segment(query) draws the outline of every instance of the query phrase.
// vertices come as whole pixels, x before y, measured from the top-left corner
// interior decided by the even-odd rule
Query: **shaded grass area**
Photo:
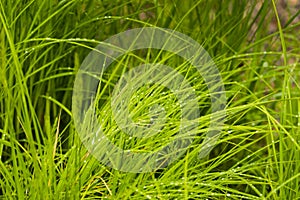
[[[200,199],[299,199],[300,169],[299,118],[300,114],[299,59],[299,22],[293,21],[300,15],[296,12],[283,24],[277,11],[278,3],[271,1],[199,1],[160,0],[156,1],[100,1],[96,0],[46,1],[38,0],[13,2],[6,0],[0,2],[0,140],[0,197],[11,199]],[[75,77],[82,61],[99,42],[117,33],[133,28],[154,26],[172,29],[184,33],[200,43],[213,58],[221,74],[226,89],[227,103],[226,107],[227,115],[226,122],[217,145],[206,159],[199,159],[198,151],[210,117],[210,102],[208,92],[201,76],[186,72],[187,68],[181,58],[152,50],[133,52],[134,56],[128,55],[121,60],[133,67],[144,61],[158,61],[178,69],[193,85],[197,94],[201,115],[197,138],[189,148],[186,154],[168,167],[149,173],[124,173],[102,165],[83,146],[75,130],[71,112],[72,92]],[[122,72],[113,69],[128,67],[118,63],[114,64],[104,78],[107,85],[100,96],[99,114],[106,124],[108,136],[122,143],[112,130],[117,130],[116,124],[112,122],[112,117],[109,106],[112,89]],[[147,105],[159,98],[168,108],[170,120],[179,118],[175,108],[177,102],[169,92],[165,90],[165,95],[144,98],[136,101],[135,118],[149,124],[147,109],[142,105]],[[156,141],[142,140],[143,148],[153,147],[153,143],[164,144],[158,136]],[[123,148],[134,148],[139,142],[128,137]],[[157,87],[140,88],[136,95],[141,95],[156,91]],[[277,28],[270,33],[268,27],[273,25],[275,19]]]

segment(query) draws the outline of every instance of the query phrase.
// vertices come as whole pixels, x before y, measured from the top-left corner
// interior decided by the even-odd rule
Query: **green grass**
[[[128,0],[124,1],[76,0],[65,1],[49,0],[13,1],[5,0],[0,3],[0,197],[4,199],[300,199],[300,112],[299,29],[300,23],[295,20],[300,13],[291,14],[288,20],[283,22],[281,14],[278,10],[279,3],[275,1],[228,1],[156,0],[150,1]],[[170,91],[156,84],[143,86],[134,94],[140,98],[131,98],[129,108],[134,121],[146,125],[150,123],[149,107],[157,102],[165,108],[168,126],[163,134],[154,137],[142,139],[131,137],[121,132],[113,119],[110,103],[113,89],[121,75],[130,69],[143,63],[156,62],[170,66],[179,71],[194,88],[201,113],[195,139],[184,155],[165,168],[146,173],[131,173],[118,171],[102,164],[90,154],[82,143],[75,129],[72,113],[72,92],[75,78],[81,64],[90,51],[102,41],[113,35],[132,28],[140,28],[150,26],[166,28],[175,30],[191,37],[204,47],[213,59],[220,72],[225,87],[227,99],[226,110],[227,115],[225,123],[216,146],[206,158],[199,158],[199,150],[211,116],[209,92],[203,78],[198,74],[181,58],[169,53],[151,49],[134,51],[117,61],[105,72],[98,95],[97,111],[100,121],[105,127],[105,133],[117,146],[135,151],[146,151],[155,150],[169,142],[177,128],[180,115],[176,98]],[[269,25],[276,23],[276,31],[270,32]]]

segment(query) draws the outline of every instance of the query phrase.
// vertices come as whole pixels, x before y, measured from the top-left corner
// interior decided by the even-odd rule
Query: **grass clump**
[[[0,197],[6,199],[296,199],[300,197],[299,188],[300,164],[299,123],[300,117],[299,98],[300,94],[299,79],[299,11],[283,16],[280,1],[208,1],[176,0],[140,1],[136,0],[116,1],[80,0],[62,1],[51,0],[13,1],[4,0],[0,3]],[[171,91],[157,84],[142,85],[129,99],[129,109],[134,122],[147,126],[152,123],[151,117],[160,119],[160,115],[150,115],[152,105],[163,108],[166,119],[163,134],[148,138],[136,138],[122,133],[114,120],[111,105],[113,90],[123,73],[143,63],[158,63],[171,66],[182,74],[195,90],[201,117],[197,119],[200,123],[195,132],[195,139],[188,148],[187,152],[166,167],[153,172],[143,173],[129,173],[118,171],[97,161],[84,146],[75,130],[71,109],[73,88],[75,77],[85,57],[102,41],[125,30],[150,26],[172,29],[187,35],[203,46],[211,56],[219,70],[224,84],[227,99],[225,124],[215,147],[208,156],[199,160],[199,149],[210,122],[211,104],[207,87],[203,78],[181,58],[172,54],[152,49],[134,51],[116,61],[105,72],[98,91],[96,111],[108,137],[120,147],[134,151],[153,151],[168,143],[178,128],[181,111],[177,105],[178,100]]]

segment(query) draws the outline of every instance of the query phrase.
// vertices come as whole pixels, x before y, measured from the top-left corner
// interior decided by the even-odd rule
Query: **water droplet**
[[[268,62],[264,62],[263,65],[263,67],[268,67],[269,66]]]

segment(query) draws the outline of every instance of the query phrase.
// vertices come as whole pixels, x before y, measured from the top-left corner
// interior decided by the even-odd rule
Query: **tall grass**
[[[0,196],[6,199],[201,199],[295,199],[300,198],[299,188],[300,180],[300,144],[299,129],[300,117],[299,55],[299,22],[294,22],[300,12],[291,15],[288,21],[283,24],[278,11],[279,4],[275,1],[195,1],[165,0],[145,1],[131,0],[121,1],[77,0],[63,1],[49,0],[13,1],[5,0],[0,2],[0,111]],[[198,152],[210,115],[210,102],[205,84],[200,76],[187,72],[187,65],[178,57],[150,49],[146,52],[138,51],[124,57],[121,64],[116,63],[106,73],[103,89],[100,96],[98,113],[106,124],[107,134],[116,144],[122,140],[112,136],[118,128],[113,122],[109,106],[112,89],[126,66],[136,66],[142,61],[158,61],[178,68],[187,78],[195,88],[201,113],[201,126],[198,130],[199,137],[189,148],[186,154],[167,167],[154,172],[144,173],[128,173],[117,171],[98,162],[83,146],[75,130],[71,111],[72,93],[74,79],[83,60],[99,42],[117,33],[133,28],[146,26],[154,26],[172,29],[184,33],[200,43],[213,58],[221,74],[226,89],[227,103],[226,107],[227,117],[219,141],[209,156],[199,159]],[[159,94],[159,87],[145,86],[136,93],[142,98],[136,100],[137,107],[133,111],[137,119],[148,123],[146,104],[150,105],[154,100],[160,99],[172,120],[176,118],[176,100],[168,90],[164,95]],[[123,148],[154,148],[153,141],[124,138],[126,142]],[[268,27],[275,21],[277,28],[275,32],[270,32]],[[141,96],[156,91],[154,96]],[[159,138],[161,142],[156,144],[164,144],[163,138]]]

